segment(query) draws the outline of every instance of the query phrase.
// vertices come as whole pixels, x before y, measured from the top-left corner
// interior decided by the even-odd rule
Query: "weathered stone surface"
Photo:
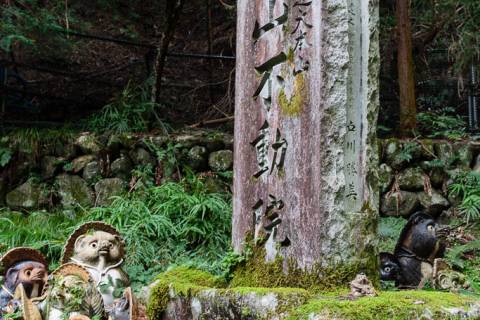
[[[102,150],[102,146],[97,137],[92,133],[84,133],[77,138],[75,142],[75,145],[79,147],[81,151],[85,154],[93,154],[97,153]]]
[[[403,144],[400,140],[396,139],[388,139],[385,143],[384,150],[384,154],[385,162],[395,170],[399,170],[406,166],[410,162],[400,155],[403,149]]]
[[[212,152],[209,156],[208,163],[210,167],[213,171],[225,171],[231,169],[233,165],[233,152],[229,150],[220,150],[222,151]]]
[[[58,170],[60,166],[61,162],[61,160],[55,157],[51,156],[46,156],[42,158],[41,162],[41,166],[42,178],[47,179],[53,178]]]
[[[180,144],[184,147],[186,148],[190,148],[196,145],[201,145],[203,142],[203,136],[202,132],[183,132],[185,133],[180,133],[174,136],[174,140],[175,142]]]
[[[123,154],[119,158],[114,161],[113,162],[110,169],[113,175],[114,176],[126,181],[130,180],[131,174],[132,168],[133,170],[133,165],[131,161],[128,156],[129,155]]]
[[[473,167],[473,171],[478,172],[476,173],[480,173],[480,154],[479,154],[476,159]]]
[[[34,209],[38,209],[41,205],[46,203],[46,196],[41,184],[36,183],[33,179],[29,179],[29,180],[12,191],[6,195],[6,202],[7,206],[11,208],[29,210]]]
[[[413,167],[403,170],[398,176],[398,182],[401,190],[406,190],[411,191],[422,190],[424,187],[424,172],[418,167]]]
[[[54,154],[56,157],[60,157],[65,159],[68,160],[75,158],[77,156],[79,149],[73,142],[69,143],[65,143],[61,141],[56,141],[55,143],[54,150]]]
[[[392,168],[385,163],[384,163],[380,165],[378,173],[379,177],[379,181],[380,193],[384,193],[389,190],[394,178]]]
[[[63,174],[64,175],[57,176],[55,182],[57,187],[57,191],[60,197],[61,205],[66,209],[71,209],[79,205],[83,207],[91,207],[94,202],[94,197],[92,191],[88,186],[87,182],[80,177],[75,175],[71,175]]]
[[[378,217],[376,193],[377,162],[376,121],[378,106],[378,72],[379,68],[378,43],[378,1],[307,1],[296,7],[292,2],[243,0],[237,2],[238,15],[236,84],[234,185],[233,244],[234,250],[241,253],[249,235],[258,240],[267,233],[276,255],[296,262],[300,268],[310,269],[316,265],[327,266],[333,263],[357,269],[360,265],[367,274],[376,274],[376,234],[375,222]],[[310,26],[301,27],[306,34],[300,36],[294,26],[300,21],[307,21]],[[272,20],[287,12],[286,20]],[[308,45],[298,47],[303,38]],[[273,209],[278,216],[267,214]],[[271,29],[269,23],[279,26]]]
[[[452,167],[454,166],[459,167],[465,170],[471,169],[471,164],[473,160],[473,153],[471,148],[469,144],[463,143],[455,143],[455,144],[443,142],[439,142],[435,144],[435,149],[437,157],[444,162],[447,166]]]
[[[391,216],[396,217],[401,216],[406,217],[414,213],[414,212],[420,204],[417,193],[405,191],[399,191],[401,192],[388,193],[383,196],[381,200],[381,213],[386,216]]]
[[[450,203],[441,193],[436,190],[432,189],[430,193],[422,192],[418,193],[418,198],[421,205],[425,210],[429,214],[436,217],[449,207],[450,207]]]
[[[435,187],[438,188],[442,187],[444,181],[446,177],[446,174],[443,167],[438,167],[431,169],[429,177],[430,177],[431,184]]]
[[[208,153],[207,148],[206,148],[202,146],[193,146],[188,152],[188,164],[192,169],[196,170],[200,170],[205,168],[207,163],[207,159]]]
[[[137,149],[131,151],[129,155],[130,155],[130,157],[134,163],[134,164],[139,165],[145,166],[146,165],[150,165],[153,167],[157,166],[156,165],[156,161],[154,157],[146,150],[142,148],[135,148]]]
[[[93,182],[99,179],[102,175],[100,166],[98,162],[96,161],[92,161],[86,165],[83,171],[83,179],[84,179],[88,182]]]
[[[92,162],[97,158],[93,155],[85,155],[77,158],[72,161],[72,169],[73,173],[78,173],[82,171],[86,166],[88,163]]]
[[[111,204],[113,200],[112,197],[122,195],[126,188],[126,183],[122,180],[118,178],[110,178],[101,180],[95,184],[96,198],[96,206],[107,206]]]

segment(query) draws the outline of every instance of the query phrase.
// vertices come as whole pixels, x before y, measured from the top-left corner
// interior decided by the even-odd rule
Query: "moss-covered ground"
[[[436,291],[381,291],[377,297],[367,297],[351,300],[347,299],[348,289],[344,288],[322,292],[313,292],[298,288],[231,287],[221,278],[216,277],[204,272],[183,267],[174,269],[159,275],[150,297],[148,309],[149,320],[161,319],[162,312],[165,310],[171,295],[187,299],[197,296],[202,290],[215,289],[217,295],[228,298],[255,294],[260,297],[269,294],[274,294],[278,301],[276,312],[284,318],[289,320],[300,319],[311,319],[312,315],[316,315],[323,319],[418,319],[424,317],[428,319],[455,319],[447,315],[446,308],[463,308],[467,309],[474,303],[480,300],[472,296]],[[259,316],[258,319],[264,319],[266,316]],[[251,312],[248,319],[253,318]],[[253,319],[257,319],[254,315]]]

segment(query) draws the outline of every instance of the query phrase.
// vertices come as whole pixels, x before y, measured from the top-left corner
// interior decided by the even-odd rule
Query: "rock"
[[[476,159],[473,167],[473,171],[478,172],[476,173],[480,173],[480,154],[479,154]]]
[[[72,143],[68,143],[66,144],[60,141],[56,141],[55,143],[54,152],[55,156],[63,158],[68,160],[72,159],[76,157],[78,153],[78,149],[77,146]]]
[[[72,170],[70,170],[74,173],[78,173],[82,171],[87,165],[88,163],[93,162],[96,158],[95,156],[91,155],[85,155],[77,158],[72,161],[72,167],[71,165]]]
[[[382,196],[381,203],[381,213],[386,216],[390,216],[397,217],[401,216],[403,217],[407,217],[412,214],[413,214],[419,205],[419,200],[417,194],[413,192],[403,191],[399,191],[401,192],[388,193]]]
[[[125,192],[126,184],[124,181],[118,178],[108,178],[110,179],[105,179],[98,181],[95,185],[95,189],[97,197],[96,200],[96,206],[106,206],[110,205],[113,201],[112,197],[122,195],[123,192]]]
[[[43,205],[47,203],[47,196],[45,191],[44,186],[35,182],[34,179],[30,179],[6,195],[6,203],[8,207],[16,209],[21,209],[28,210],[37,209]]]
[[[384,193],[388,191],[393,181],[394,175],[393,177],[393,172],[392,168],[385,163],[381,164],[378,171],[379,177],[379,185],[381,193]]]
[[[229,150],[220,150],[222,151],[212,152],[209,156],[208,163],[210,167],[213,171],[225,171],[231,169],[233,164],[233,152]]]
[[[461,195],[457,195],[455,194],[450,191],[450,186],[455,183],[454,182],[455,176],[461,173],[462,172],[460,169],[457,169],[453,170],[447,171],[449,178],[446,182],[445,185],[445,191],[447,195],[448,200],[451,205],[456,207],[462,203],[462,197]]]
[[[72,209],[78,205],[82,207],[91,207],[94,202],[94,197],[91,190],[88,186],[87,182],[80,177],[75,175],[70,175],[64,174],[57,177],[55,181],[62,206],[66,209]]]
[[[133,168],[133,167],[132,163],[127,154],[122,154],[121,156],[112,163],[110,168],[112,175],[126,181],[129,181],[131,176],[131,172]]]
[[[450,207],[449,201],[439,192],[433,189],[431,191],[431,195],[425,192],[418,193],[418,198],[420,203],[427,213],[435,217],[439,216],[442,212]]]
[[[188,165],[194,170],[200,170],[205,168],[207,163],[207,157],[208,153],[207,148],[206,148],[202,146],[193,146],[188,152],[187,159],[188,157]]]
[[[430,160],[435,158],[435,146],[433,142],[433,140],[427,139],[423,139],[425,140],[421,140],[419,144],[420,144],[421,149],[420,150],[420,156],[425,159],[429,159]]]
[[[418,190],[422,190],[424,187],[424,172],[418,167],[412,167],[406,169],[398,175],[398,182],[401,190],[407,190],[412,191]]]
[[[203,142],[202,132],[198,131],[199,132],[187,132],[179,134],[174,137],[174,141],[177,143],[181,144],[183,147],[187,148],[191,148],[196,145],[201,145]]]
[[[74,145],[78,146],[81,151],[85,154],[93,154],[97,153],[101,151],[103,147],[102,146],[95,135],[91,133],[84,133],[77,138]]]
[[[131,151],[130,153],[130,157],[136,165],[143,165],[141,166],[151,165],[154,169],[156,166],[156,161],[154,157],[146,150],[142,148],[138,148],[136,149]]]
[[[225,148],[224,141],[224,137],[223,133],[219,132],[208,132],[203,140],[203,142],[210,153],[211,152],[216,151]]]
[[[409,142],[403,143],[395,139],[391,139],[386,141],[384,149],[385,162],[395,170],[400,170],[415,159],[420,157],[421,153],[421,147],[417,143]]]
[[[469,144],[462,143],[458,143],[452,144],[447,142],[435,143],[435,150],[438,158],[444,162],[448,167],[453,168],[453,167],[460,168],[464,170],[468,170],[471,169],[471,164],[473,160],[473,152]]]
[[[51,156],[46,156],[41,159],[41,174],[43,179],[49,179],[54,177],[62,162],[61,159]]]
[[[95,181],[101,178],[101,169],[99,163],[96,161],[92,161],[86,165],[83,171],[83,179],[90,183]]]
[[[203,178],[202,181],[204,185],[205,191],[209,193],[225,193],[225,183],[223,182],[218,178],[214,176],[208,175]]]
[[[233,135],[224,133],[224,137],[223,142],[226,149],[231,150],[233,150],[234,143],[234,139]]]

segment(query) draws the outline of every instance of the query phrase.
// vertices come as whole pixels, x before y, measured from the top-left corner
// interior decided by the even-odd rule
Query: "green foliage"
[[[467,223],[471,221],[480,220],[480,173],[476,172],[462,172],[454,178],[454,183],[449,186],[449,190],[450,194],[454,196],[458,196],[462,197],[462,202],[459,207],[461,213],[466,217]]]
[[[68,236],[75,226],[80,221],[75,217],[71,217],[61,214],[52,214],[43,211],[33,212],[26,216],[20,213],[12,212],[2,212],[0,218],[0,231],[0,254],[11,248],[19,246],[28,246],[42,251],[53,264],[53,268],[57,265],[65,242]]]
[[[471,251],[480,251],[480,240],[475,240],[477,241],[472,241],[464,245],[456,246],[452,248],[447,252],[446,257],[450,264],[455,267],[462,269],[466,268],[465,267],[465,262],[462,258],[465,253]]]
[[[466,136],[465,129],[467,125],[463,117],[457,114],[453,108],[445,108],[438,111],[421,112],[417,114],[418,126],[422,135],[432,138],[460,139]]]
[[[58,58],[68,53],[72,44],[66,36],[56,30],[63,30],[66,22],[65,17],[68,15],[70,25],[77,23],[75,16],[65,11],[65,3],[62,1],[51,1],[42,4],[34,0],[23,0],[14,2],[6,2],[0,6],[0,49],[8,52],[16,45],[20,45],[27,46],[43,54],[47,53]]]
[[[408,142],[404,144],[403,145],[397,156],[399,160],[409,162],[413,159],[413,155],[421,150],[421,146],[417,143],[413,142]]]
[[[221,273],[222,269],[220,262],[229,248],[231,223],[231,200],[229,194],[208,193],[201,180],[190,173],[178,183],[170,182],[158,187],[150,186],[114,199],[113,203],[108,207],[89,209],[76,216],[69,217],[64,214],[52,214],[42,211],[32,213],[27,216],[19,213],[3,212],[0,216],[0,254],[13,247],[20,246],[27,246],[38,249],[44,253],[53,264],[53,268],[58,265],[64,243],[74,229],[86,221],[101,220],[114,226],[121,232],[126,242],[128,255],[126,261],[126,269],[132,272],[132,280],[136,289],[150,281],[153,275],[173,265],[186,265],[195,266],[216,273]]]
[[[401,232],[407,221],[402,218],[389,217],[379,219],[378,233],[379,243],[379,250],[382,252],[393,252],[394,249]]]
[[[137,132],[148,131],[152,118],[156,116],[155,109],[159,106],[151,100],[149,86],[148,84],[136,86],[129,82],[120,94],[109,104],[103,107],[101,111],[88,119],[86,125],[87,129],[93,131],[107,131],[119,133],[132,132]]]
[[[0,146],[0,167],[5,167],[10,161],[12,156],[12,152],[9,148]]]

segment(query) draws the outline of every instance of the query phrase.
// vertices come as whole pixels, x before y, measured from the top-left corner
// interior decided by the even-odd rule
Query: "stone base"
[[[151,286],[148,309],[149,320],[195,320],[200,319],[217,320],[256,319],[281,320],[306,319],[310,320],[331,319],[412,319],[420,318],[425,319],[478,319],[480,315],[480,302],[470,297],[451,293],[428,291],[385,291],[380,293],[378,297],[362,298],[352,301],[345,298],[348,293],[348,289],[341,289],[337,292],[323,293],[316,293],[301,289],[291,288],[226,288],[226,284],[220,280],[205,273],[185,268],[180,268],[161,274],[156,282]],[[209,283],[216,286],[218,288],[208,288]]]

